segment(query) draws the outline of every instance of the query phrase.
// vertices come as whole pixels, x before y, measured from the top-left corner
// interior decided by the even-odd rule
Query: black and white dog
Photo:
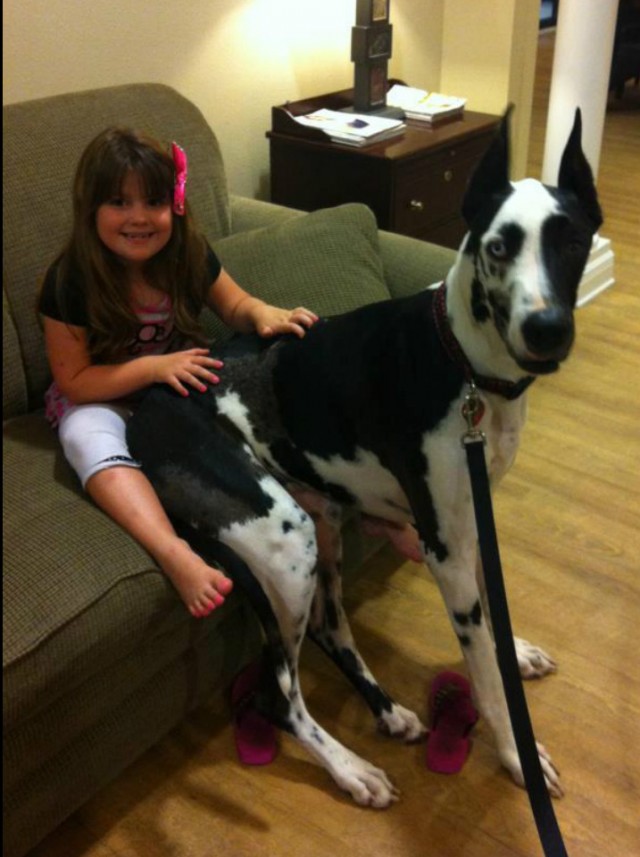
[[[328,653],[364,697],[383,732],[414,742],[426,732],[418,717],[392,700],[379,686],[357,650],[340,600],[340,507],[349,506],[392,526],[415,523],[426,560],[439,586],[468,667],[478,707],[494,733],[500,758],[517,783],[523,782],[485,607],[468,473],[461,438],[467,426],[461,410],[472,379],[479,388],[484,408],[480,426],[487,435],[487,461],[494,484],[513,462],[525,416],[525,389],[536,376],[553,372],[569,354],[574,336],[574,309],[578,286],[601,215],[591,171],[581,149],[581,121],[579,111],[563,155],[556,189],[530,179],[512,183],[508,179],[508,115],[471,181],[462,208],[469,230],[444,284],[409,297],[381,302],[317,323],[302,339],[287,337],[234,353],[235,345],[221,355],[226,360],[220,385],[205,395],[182,398],[165,386],[151,390],[129,423],[129,443],[171,515],[194,530],[233,576],[234,558],[265,629],[268,672],[261,696],[265,712],[293,734],[359,804],[386,808],[398,795],[385,773],[345,748],[311,717],[302,698],[298,672],[299,649],[306,633]],[[542,675],[554,669],[554,662],[541,650],[517,640],[522,675]],[[543,746],[538,749],[549,791],[562,794],[557,772]]]

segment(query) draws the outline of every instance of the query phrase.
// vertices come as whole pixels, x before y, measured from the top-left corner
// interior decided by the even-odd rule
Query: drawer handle
[[[444,179],[446,182],[450,182],[453,178],[453,171],[449,169],[446,169],[444,173]]]
[[[424,204],[421,200],[413,199],[409,203],[409,208],[414,211],[419,212],[424,211]]]

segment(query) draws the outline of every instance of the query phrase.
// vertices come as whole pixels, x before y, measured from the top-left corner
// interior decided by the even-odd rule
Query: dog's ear
[[[576,196],[593,226],[594,233],[603,222],[602,212],[598,200],[595,185],[591,168],[583,152],[581,144],[582,122],[580,107],[575,110],[574,124],[560,162],[558,184],[559,189],[571,192]]]
[[[486,202],[496,195],[509,193],[509,164],[510,160],[509,143],[509,120],[514,105],[510,104],[503,115],[495,137],[476,168],[469,182],[462,204],[462,214],[469,227]]]

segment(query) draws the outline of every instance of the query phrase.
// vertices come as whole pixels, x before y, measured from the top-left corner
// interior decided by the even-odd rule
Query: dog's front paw
[[[553,797],[558,798],[563,797],[564,793],[560,780],[560,775],[545,747],[541,744],[536,742],[540,762],[544,777],[548,790]],[[518,786],[525,788],[525,782],[517,750],[516,749],[501,754],[501,760]]]
[[[524,679],[540,678],[544,676],[557,671],[557,664],[545,651],[538,647],[531,644],[527,641],[519,638],[514,638],[514,642],[521,676]]]
[[[334,770],[334,777],[338,785],[344,790],[350,793],[355,802],[360,805],[376,808],[386,808],[399,799],[399,792],[382,769],[376,767],[350,752],[338,770]]]
[[[378,731],[386,735],[396,738],[400,738],[407,743],[417,743],[423,740],[427,733],[427,729],[415,713],[395,703],[394,703],[390,712],[385,712],[378,718],[377,725]]]

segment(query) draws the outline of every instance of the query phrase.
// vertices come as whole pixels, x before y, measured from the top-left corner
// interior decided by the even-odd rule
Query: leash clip
[[[467,424],[467,431],[462,435],[461,442],[463,447],[471,443],[476,443],[480,442],[486,445],[486,436],[484,432],[478,428],[484,414],[485,406],[479,393],[475,383],[472,378],[469,382],[469,389],[462,407],[462,414]]]

